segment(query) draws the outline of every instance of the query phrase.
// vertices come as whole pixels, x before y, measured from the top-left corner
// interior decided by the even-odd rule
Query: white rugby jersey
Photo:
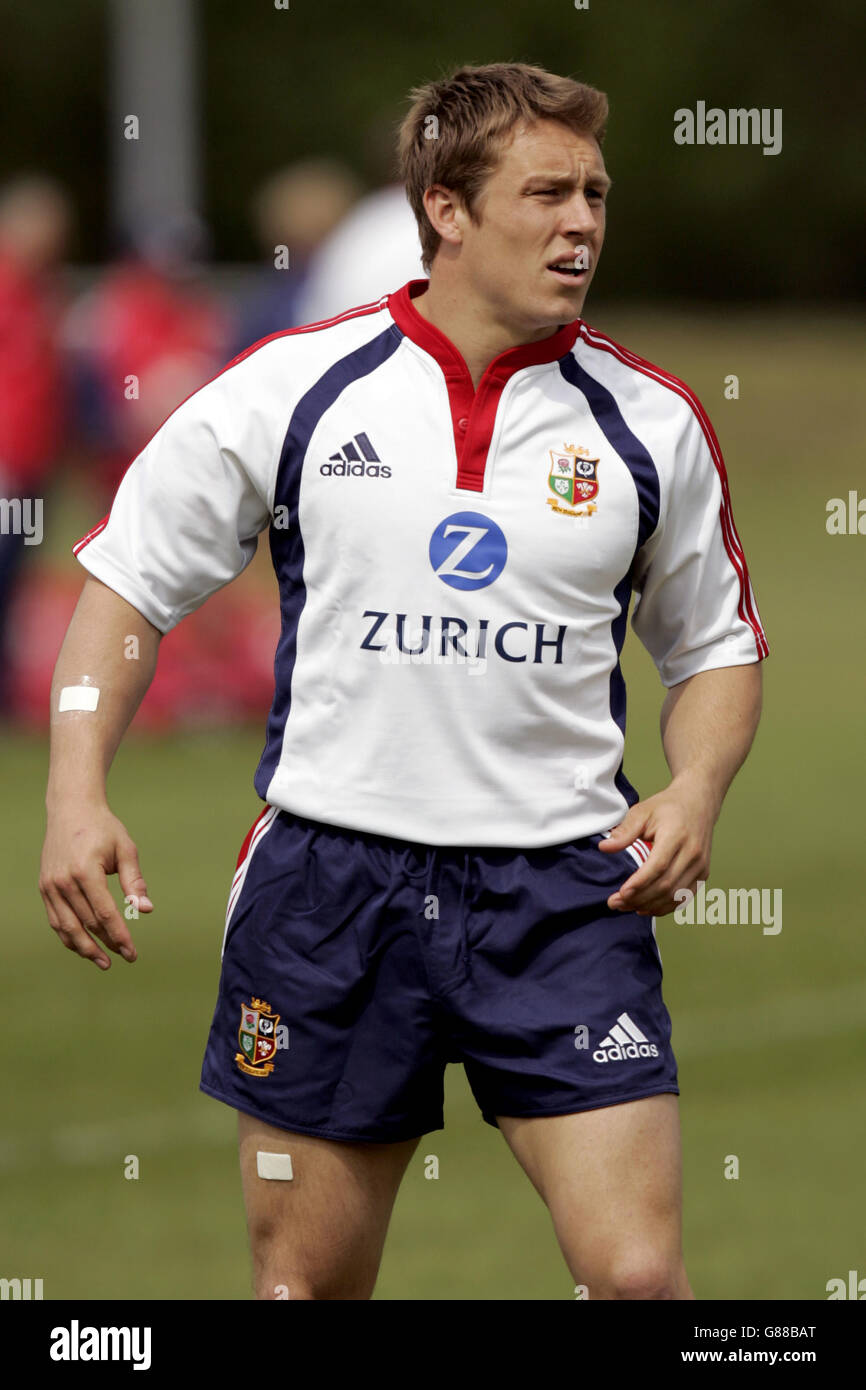
[[[704,670],[761,661],[768,650],[732,514],[724,465],[712,426],[689,388],[577,319],[542,341],[504,351],[489,364],[476,392],[460,352],[412,304],[429,282],[420,280],[332,320],[279,334],[250,348],[176,409],[128,468],[107,517],[74,547],[82,564],[165,633],[247,566],[266,527],[279,586],[282,627],[275,658],[275,694],[254,785],[264,801],[304,817],[423,843],[534,847],[607,831],[637,798],[622,768],[626,709],[620,659],[632,590],[636,594],[632,624],[668,687]]]

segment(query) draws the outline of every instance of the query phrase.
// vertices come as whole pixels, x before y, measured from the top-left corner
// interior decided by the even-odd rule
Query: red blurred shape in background
[[[264,725],[273,695],[273,660],[280,627],[279,612],[269,595],[224,590],[212,596],[202,608],[185,619],[162,640],[156,675],[135,718],[134,727],[154,729],[254,720]],[[81,590],[80,576],[45,569],[35,572],[16,597],[11,626],[10,716],[24,725],[41,729],[48,725],[50,686],[58,652]]]

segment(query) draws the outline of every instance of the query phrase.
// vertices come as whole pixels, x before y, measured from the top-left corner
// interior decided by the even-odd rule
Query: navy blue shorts
[[[643,851],[600,852],[600,836],[532,850],[427,846],[315,822],[267,807],[243,845],[229,899],[219,993],[202,1070],[202,1091],[276,1127],[343,1141],[400,1141],[443,1128],[443,1075],[448,1062],[462,1062],[484,1120],[495,1126],[497,1116],[545,1116],[588,1110],[665,1092],[679,1094],[669,1015],[661,997],[662,969],[652,918],[609,910],[605,899],[633,873]]]

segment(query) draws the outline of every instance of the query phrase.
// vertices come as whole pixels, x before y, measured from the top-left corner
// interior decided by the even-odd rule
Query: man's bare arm
[[[132,962],[137,956],[127,923],[107,887],[107,874],[117,873],[125,898],[133,898],[139,911],[152,911],[133,840],[106,803],[106,778],[117,748],[155,674],[161,634],[137,609],[95,578],[88,577],[68,629],[56,664],[51,691],[51,758],[46,798],[47,828],[41,863],[39,886],[50,924],[68,948],[108,969],[111,962],[99,943]],[[64,703],[74,706],[60,711],[62,691],[79,692],[65,695]],[[92,691],[98,691],[95,708],[74,708],[94,701]]]
[[[730,783],[749,752],[760,718],[762,694],[761,663],[701,672],[669,690],[662,707],[661,724],[663,747],[673,777],[667,789],[633,806],[602,848],[608,852],[622,849],[639,836],[653,843],[650,858],[607,901],[612,908],[661,916],[677,906],[673,894],[679,888],[691,889],[709,873],[713,829]]]

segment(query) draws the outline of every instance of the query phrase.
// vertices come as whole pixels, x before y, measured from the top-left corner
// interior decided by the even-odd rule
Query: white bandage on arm
[[[97,707],[100,693],[99,688],[92,685],[83,684],[63,687],[59,694],[58,712],[73,711],[95,711]]]
[[[291,1157],[289,1153],[276,1153],[261,1151],[257,1151],[256,1157],[257,1173],[260,1178],[274,1180],[293,1180],[293,1173]]]

